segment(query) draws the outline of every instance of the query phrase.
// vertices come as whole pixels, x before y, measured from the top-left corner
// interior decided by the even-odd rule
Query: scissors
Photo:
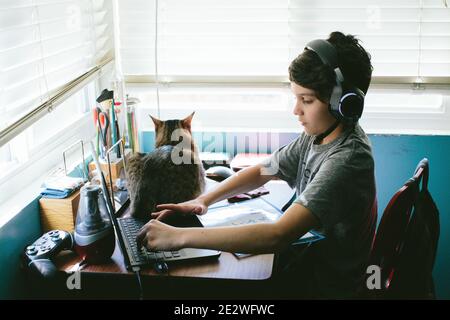
[[[108,116],[104,111],[98,110],[98,123],[100,130],[102,141],[103,146],[102,151],[102,158],[106,157],[106,153],[108,142],[108,138],[107,134],[109,127],[110,124]]]

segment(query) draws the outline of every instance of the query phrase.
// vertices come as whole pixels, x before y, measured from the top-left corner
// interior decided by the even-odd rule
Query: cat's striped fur
[[[192,137],[191,128],[193,113],[188,117],[182,120],[170,120],[164,121],[151,117],[155,125],[155,150],[148,154],[136,153],[127,160],[127,175],[128,189],[130,196],[130,212],[133,217],[148,218],[151,212],[155,212],[155,205],[163,203],[177,203],[193,199],[203,192],[205,184],[205,176],[204,169],[200,160],[197,148]]]

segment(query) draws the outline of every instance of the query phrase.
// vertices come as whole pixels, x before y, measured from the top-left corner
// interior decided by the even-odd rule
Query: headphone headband
[[[316,39],[308,43],[307,44],[305,49],[307,49],[315,52],[319,57],[322,61],[322,63],[329,66],[333,69],[338,68],[337,54],[336,50],[332,44],[325,40],[320,39]]]

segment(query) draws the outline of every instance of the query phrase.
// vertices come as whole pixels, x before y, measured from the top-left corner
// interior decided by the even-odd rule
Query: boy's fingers
[[[137,246],[139,249],[141,248],[143,243],[144,243],[146,235],[146,232],[145,228],[142,228],[139,232],[137,236],[136,235],[136,240]]]
[[[166,214],[168,212],[173,213],[173,211],[171,210],[162,210],[155,212],[151,213],[151,217],[154,218],[155,218],[161,215],[162,214]]]
[[[164,211],[160,211],[158,215],[156,216],[156,220],[162,220],[166,217],[171,215],[175,212],[171,210],[162,210]]]
[[[200,214],[202,211],[202,209],[199,205],[197,208],[196,206],[193,210],[193,213],[198,214]]]
[[[178,210],[180,209],[180,205],[176,204],[159,204],[161,205],[157,205],[156,208],[160,210],[172,210],[176,211],[178,208]]]

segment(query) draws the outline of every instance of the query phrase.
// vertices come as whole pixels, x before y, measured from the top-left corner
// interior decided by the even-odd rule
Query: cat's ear
[[[151,115],[149,115],[153,122],[155,126],[155,129],[159,128],[162,124],[164,122],[156,118]]]
[[[195,110],[194,112],[184,119],[182,121],[183,127],[189,130],[191,129],[191,125],[192,119],[195,113]]]

